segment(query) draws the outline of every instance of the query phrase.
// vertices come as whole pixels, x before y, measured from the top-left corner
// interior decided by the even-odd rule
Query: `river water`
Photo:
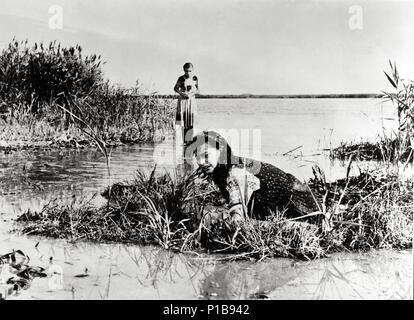
[[[261,262],[227,262],[223,257],[212,255],[197,256],[172,253],[156,247],[114,244],[72,243],[65,241],[18,234],[10,231],[17,215],[28,209],[37,210],[50,200],[72,201],[74,197],[91,197],[94,193],[96,205],[103,203],[99,193],[110,183],[130,179],[138,168],[149,169],[157,162],[158,170],[173,170],[177,154],[171,135],[161,143],[118,147],[112,153],[110,176],[103,157],[97,150],[50,150],[24,151],[0,156],[0,254],[19,248],[31,257],[31,264],[47,267],[50,275],[47,279],[35,279],[30,288],[10,299],[252,299],[263,297],[274,299],[326,299],[345,298],[368,299],[412,299],[413,267],[412,251],[379,250],[368,253],[343,253],[333,255],[329,258],[308,262],[300,262],[289,259],[272,259]],[[220,100],[199,100],[196,129],[215,129],[226,137],[237,154],[259,158],[272,163],[304,180],[312,175],[312,166],[316,163],[324,170],[328,179],[344,177],[346,164],[329,160],[326,150],[344,141],[375,140],[379,135],[396,129],[395,113],[391,105],[368,99],[296,99],[282,100],[224,99]],[[376,164],[366,163],[360,165],[369,166]]]

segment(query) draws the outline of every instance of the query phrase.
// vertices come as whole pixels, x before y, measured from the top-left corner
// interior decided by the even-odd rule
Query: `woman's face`
[[[199,155],[197,157],[197,162],[202,171],[208,174],[211,174],[214,170],[218,163],[219,157],[219,151],[215,148],[204,145],[205,146],[201,147]]]

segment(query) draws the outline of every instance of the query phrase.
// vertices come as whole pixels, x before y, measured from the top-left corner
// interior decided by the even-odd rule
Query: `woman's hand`
[[[234,206],[230,208],[229,212],[230,218],[231,223],[232,223],[238,226],[244,222],[243,213],[243,209],[242,204],[237,204],[239,205],[234,205]]]

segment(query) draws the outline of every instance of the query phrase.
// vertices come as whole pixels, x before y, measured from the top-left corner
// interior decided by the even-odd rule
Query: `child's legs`
[[[189,143],[193,141],[194,137],[194,130],[193,126],[189,126],[184,128],[184,143]]]

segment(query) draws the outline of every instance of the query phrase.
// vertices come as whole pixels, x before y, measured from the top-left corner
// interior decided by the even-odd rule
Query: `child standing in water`
[[[198,80],[197,76],[193,75],[193,63],[188,62],[183,65],[184,74],[178,78],[173,90],[180,95],[177,104],[176,121],[176,125],[179,129],[176,135],[182,135],[182,137],[184,144],[188,144],[192,142],[194,133],[194,118],[197,106],[195,96],[198,92],[199,94]],[[181,137],[177,136],[176,138],[181,140]]]

